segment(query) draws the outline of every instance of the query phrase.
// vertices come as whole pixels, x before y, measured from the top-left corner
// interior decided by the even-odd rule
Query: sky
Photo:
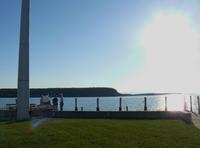
[[[31,0],[30,41],[30,88],[37,88],[68,87],[112,87],[123,93],[158,92],[192,92],[196,93],[200,92],[200,61],[200,46],[198,42],[200,38],[200,0],[170,0],[166,1],[162,0],[58,0]],[[0,88],[17,88],[17,83],[20,17],[21,0],[0,0],[0,84]]]

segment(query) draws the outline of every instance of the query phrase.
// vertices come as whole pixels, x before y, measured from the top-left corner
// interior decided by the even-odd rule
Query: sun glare
[[[145,29],[143,33],[142,38],[143,45],[145,49],[152,49],[160,51],[164,51],[169,50],[174,51],[175,50],[185,51],[189,49],[196,49],[198,44],[198,37],[197,33],[195,29],[192,25],[188,18],[179,14],[161,14],[156,17],[156,18],[152,24]]]
[[[141,45],[145,52],[145,65],[143,73],[140,77],[140,80],[148,82],[153,88],[154,84],[157,88],[160,88],[166,91],[168,90],[173,91],[182,91],[186,92],[196,90],[197,87],[194,82],[199,82],[197,69],[198,51],[199,45],[198,41],[199,39],[199,35],[197,30],[190,19],[190,18],[184,15],[172,13],[161,13],[156,17],[155,17],[151,24],[146,27],[141,34]],[[190,85],[189,87],[186,85]]]

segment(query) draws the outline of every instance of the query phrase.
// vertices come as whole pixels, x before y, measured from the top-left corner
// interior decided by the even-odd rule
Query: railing
[[[7,104],[5,105],[0,105],[0,121],[3,120],[15,120],[16,118],[16,104]],[[30,111],[35,109],[37,108],[35,104],[30,104]]]
[[[194,110],[194,108],[192,107],[196,107],[196,113],[200,114],[200,98],[199,96],[195,97],[193,96],[189,96],[189,100],[188,105],[185,100],[184,98],[184,105],[183,109],[184,111],[188,111],[193,112]],[[16,111],[16,104],[7,104],[5,105],[0,105],[0,111]],[[123,109],[122,103],[123,98],[121,96],[119,99],[118,111],[129,111],[129,106],[125,105]],[[74,111],[82,111],[84,110],[84,106],[82,106],[78,107],[78,100],[76,97],[74,100]],[[148,97],[144,97],[143,103],[144,101],[144,107],[143,111],[151,111],[151,109],[149,109],[148,103],[149,99]],[[166,96],[162,99],[164,99],[164,107],[163,111],[168,111],[168,97]],[[101,111],[100,98],[97,97],[96,100],[96,111]],[[38,109],[37,105],[35,104],[30,104],[30,110],[33,110]],[[195,106],[193,105],[195,104]],[[194,102],[195,100],[195,103]]]
[[[183,110],[188,112],[192,112],[194,111],[194,101],[197,102],[195,105],[197,105],[196,108],[196,113],[200,114],[200,97],[198,96],[190,96],[188,97],[189,101],[189,104],[186,103],[186,102],[184,98],[184,108]],[[0,121],[2,118],[6,118],[3,116],[9,116],[9,118],[13,118],[13,117],[16,113],[16,104],[8,104],[4,105],[0,105]],[[122,103],[123,98],[121,96],[119,99],[118,112],[127,112],[131,111],[127,105],[123,108]],[[150,109],[149,108],[148,103],[149,99],[148,97],[144,97],[143,100],[143,107],[144,107],[142,111],[147,112],[152,110]],[[84,110],[83,106],[78,107],[78,100],[76,97],[74,100],[74,111],[76,112],[80,111],[84,111]],[[99,102],[100,100],[100,98],[96,98],[96,112],[98,112],[103,111]],[[161,111],[168,111],[168,97],[166,96],[162,99],[164,99],[164,109]],[[36,110],[40,112],[41,111],[37,106],[36,104],[30,104],[30,111],[34,111]],[[8,113],[4,113],[6,112],[10,112],[10,114]]]
[[[3,105],[0,106],[0,111],[10,110],[8,108],[8,107],[9,106]]]
[[[1,105],[0,108],[0,121],[3,120],[12,120],[16,119],[16,109],[14,109],[10,107],[7,105]]]
[[[186,103],[185,98],[184,100],[184,104],[183,111],[192,112],[193,112],[193,104],[194,106],[193,102],[195,98],[194,96],[189,96],[189,104]],[[129,107],[127,106],[125,106],[125,110],[122,109],[122,102],[123,98],[120,97],[119,100],[119,106],[118,111],[129,111]],[[79,109],[78,105],[76,104],[78,104],[78,100],[76,97],[74,100],[75,102],[74,111],[79,111],[83,111],[83,106],[80,106],[80,110]],[[144,97],[144,110],[142,111],[151,111],[149,110],[148,109],[148,97]],[[164,98],[164,110],[162,111],[168,111],[168,98],[166,95]],[[200,114],[200,97],[198,96],[196,97],[197,101],[197,113]],[[97,98],[96,101],[96,109],[97,113],[99,111],[101,111],[101,109],[99,101],[101,99]]]
[[[16,104],[7,104],[5,105],[0,105],[0,111],[16,111]],[[37,108],[36,104],[30,104],[30,110],[33,110]]]

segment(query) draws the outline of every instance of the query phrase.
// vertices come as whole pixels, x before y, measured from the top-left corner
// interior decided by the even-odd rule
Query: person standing
[[[61,94],[60,101],[60,111],[63,111],[64,102],[63,98],[63,94]]]
[[[53,101],[53,106],[55,111],[59,110],[58,109],[58,100],[57,96],[55,96],[52,101]]]

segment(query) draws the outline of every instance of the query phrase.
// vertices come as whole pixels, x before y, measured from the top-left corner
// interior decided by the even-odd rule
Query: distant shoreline
[[[58,96],[61,94],[63,94],[64,97],[94,97],[117,96],[123,96],[123,94],[120,94],[117,90],[113,88],[101,87],[93,87],[89,88],[31,88],[30,91],[30,97],[41,97],[41,95],[48,95],[51,97]],[[0,98],[6,98],[17,97],[17,89],[15,88],[13,89],[0,89]]]
[[[41,95],[48,95],[51,97],[58,96],[62,93],[64,97],[113,97],[122,96],[120,97],[127,96],[152,96],[167,95],[178,94],[182,94],[180,93],[149,93],[131,94],[125,94],[119,93],[116,89],[112,88],[104,87],[92,87],[90,88],[38,88],[30,89],[30,97],[41,97]],[[0,98],[16,98],[17,96],[17,89],[0,89]]]
[[[153,96],[166,95],[170,95],[181,94],[183,93],[143,93],[139,94],[133,94],[130,96]]]

